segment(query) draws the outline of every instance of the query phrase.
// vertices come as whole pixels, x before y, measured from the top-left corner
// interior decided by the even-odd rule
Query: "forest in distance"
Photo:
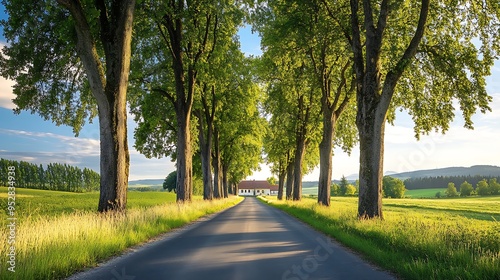
[[[125,211],[130,158],[127,139],[127,107],[138,125],[134,132],[135,148],[147,157],[170,157],[176,160],[176,197],[179,202],[191,202],[196,178],[202,179],[204,200],[227,197],[230,187],[249,175],[265,160],[278,179],[278,200],[302,200],[302,177],[319,165],[317,204],[330,206],[333,149],[338,146],[348,153],[359,143],[360,155],[358,210],[357,215],[360,219],[383,218],[381,197],[382,191],[385,124],[393,122],[396,109],[405,110],[413,117],[415,138],[433,131],[446,132],[455,116],[455,105],[459,105],[466,128],[473,128],[472,116],[477,112],[488,113],[492,97],[487,93],[485,80],[500,52],[500,7],[497,1],[464,0],[458,5],[453,1],[355,1],[307,0],[136,1],[110,1],[109,5],[90,1],[38,1],[28,9],[19,1],[3,1],[9,18],[1,23],[7,43],[0,57],[0,75],[14,82],[16,113],[26,110],[35,112],[59,125],[70,125],[77,135],[85,123],[97,118],[100,124],[100,192],[98,211]],[[244,25],[250,25],[260,36],[263,55],[246,57],[241,51],[237,30]]]

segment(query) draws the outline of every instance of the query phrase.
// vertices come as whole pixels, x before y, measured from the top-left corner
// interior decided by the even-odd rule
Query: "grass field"
[[[444,197],[445,195],[446,188],[430,188],[428,189],[406,190],[405,195],[405,197],[412,198],[434,198],[436,197],[436,193],[441,192],[441,196]]]
[[[331,207],[318,206],[315,199],[305,198],[300,202],[277,201],[275,197],[265,198],[269,203],[289,213],[364,255],[368,259],[404,279],[500,279],[500,197],[444,199],[383,199],[384,220],[361,221],[356,218],[357,208],[357,197],[333,197]]]
[[[118,254],[127,248],[141,243],[153,237],[190,222],[208,214],[215,213],[238,203],[243,199],[235,196],[225,200],[205,201],[197,197],[193,203],[181,204],[175,203],[175,194],[160,192],[128,192],[128,209],[126,214],[99,214],[95,212],[98,199],[98,193],[81,194],[22,189],[16,189],[16,222],[15,241],[16,263],[15,273],[8,272],[7,255],[11,246],[6,242],[11,233],[7,227],[6,202],[6,188],[0,188],[2,208],[0,226],[0,279],[62,279],[86,267],[91,267],[105,259]]]
[[[20,217],[38,217],[53,216],[70,213],[85,211],[96,211],[99,198],[99,192],[80,193],[38,190],[32,189],[16,188],[16,214]],[[163,192],[137,192],[128,192],[127,207],[129,209],[152,206],[175,201],[177,196],[173,193]],[[7,187],[0,187],[0,209],[5,210],[7,202]],[[5,220],[6,216],[6,212],[1,210],[0,215],[0,219]]]

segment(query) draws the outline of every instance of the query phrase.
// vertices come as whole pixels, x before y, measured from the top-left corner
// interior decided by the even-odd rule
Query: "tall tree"
[[[101,178],[98,210],[102,212],[112,210],[123,211],[126,207],[126,198],[129,170],[129,155],[127,139],[127,127],[126,98],[130,61],[133,18],[135,6],[135,0],[91,1],[71,1],[67,0],[49,1],[37,1],[28,5],[22,1],[4,1],[3,3],[9,16],[9,20],[1,22],[8,45],[4,47],[0,62],[1,75],[15,81],[14,89],[16,109],[17,114],[22,110],[36,111],[46,119],[52,119],[57,125],[64,124],[72,126],[76,135],[83,125],[85,118],[91,119],[96,115],[95,104],[97,104],[97,114],[99,118],[100,138],[100,164]]]
[[[176,136],[175,155],[177,162],[177,201],[190,201],[192,193],[192,158],[193,150],[191,120],[195,96],[200,95],[199,86],[207,85],[207,92],[211,94],[212,84],[207,80],[200,80],[202,75],[210,68],[211,57],[216,49],[218,44],[223,43],[234,34],[230,30],[235,28],[236,23],[231,18],[239,8],[233,0],[217,1],[207,1],[197,0],[193,1],[176,0],[167,2],[161,1],[152,1],[141,3],[148,18],[144,23],[144,33],[149,36],[142,36],[137,45],[138,54],[137,83],[137,87],[151,95],[157,94],[172,104],[171,108],[176,117],[166,116],[161,117],[172,120],[169,124],[175,124],[175,133],[158,123],[145,130],[156,132],[160,135]],[[150,143],[158,143],[158,138],[153,135],[144,134],[142,137],[151,139]],[[164,147],[157,147],[161,151],[166,151]]]
[[[356,78],[357,116],[356,121],[359,133],[360,147],[360,179],[358,213],[359,218],[382,217],[382,190],[384,139],[385,123],[390,115],[390,109],[400,105],[407,109],[414,118],[416,135],[426,133],[435,128],[445,131],[453,116],[453,99],[458,99],[465,121],[466,127],[472,128],[471,116],[479,107],[482,112],[489,110],[488,103],[492,98],[486,94],[484,76],[489,74],[489,70],[496,55],[494,48],[498,46],[498,33],[496,29],[498,25],[498,3],[483,0],[480,5],[475,1],[436,1],[422,0],[417,3],[410,1],[392,1],[350,0],[350,32],[345,32],[347,41],[351,44]],[[482,42],[475,45],[473,39]]]

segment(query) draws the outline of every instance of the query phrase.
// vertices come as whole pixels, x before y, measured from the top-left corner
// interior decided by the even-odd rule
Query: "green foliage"
[[[175,192],[176,192],[177,178],[177,171],[172,171],[174,172],[169,173],[167,177],[165,179],[163,183],[163,189],[167,190],[170,192],[174,191]]]
[[[193,178],[193,195],[199,195],[199,196],[203,195],[204,190],[203,185],[203,181],[200,175],[194,175]]]
[[[467,196],[471,196],[474,190],[471,184],[466,181],[464,181],[460,186],[460,196],[464,197]]]
[[[66,164],[54,163],[50,163],[44,168],[41,164],[38,165],[23,161],[16,161],[4,159],[0,159],[0,186],[7,186],[8,182],[7,171],[9,166],[15,167],[15,186],[21,188],[26,188],[48,190],[53,190],[73,192],[85,192],[98,191],[100,188],[100,175],[96,172],[87,168],[81,169],[77,167]]]
[[[482,195],[482,196],[486,195],[490,195],[491,193],[491,191],[487,181],[485,180],[487,179],[484,179],[477,183],[476,188],[476,192],[478,195]]]
[[[448,183],[448,186],[445,192],[446,196],[449,197],[458,197],[459,195],[459,193],[458,193],[454,183],[453,182],[449,182],[451,183]]]
[[[277,179],[273,176],[268,178],[267,177],[267,181],[272,185],[276,185]]]
[[[76,42],[75,22],[68,11],[55,1],[36,1],[27,7],[23,1],[9,0],[2,1],[9,18],[1,22],[7,42],[0,54],[0,74],[5,78],[15,81],[13,92],[16,96],[14,103],[18,107],[14,110],[18,114],[23,110],[29,110],[32,114],[36,112],[46,120],[51,120],[57,125],[65,124],[73,127],[75,134],[79,132],[86,120],[90,122],[97,114],[96,103],[92,95],[83,65],[77,53]],[[91,1],[83,1],[84,13],[91,18],[95,18],[97,11]],[[93,21],[90,27],[95,38],[99,38],[97,25]]]
[[[339,195],[346,195],[347,188],[349,184],[349,183],[345,176],[343,175],[339,184]]]
[[[340,186],[338,184],[334,183],[331,184],[330,192],[331,196],[340,196],[341,194],[340,190]]]
[[[459,186],[462,182],[466,181],[476,186],[478,182],[484,179],[491,179],[495,178],[490,176],[474,175],[459,175],[457,176],[441,176],[421,177],[409,178],[404,181],[405,187],[410,190],[417,189],[440,188],[446,188],[447,184],[451,182],[455,184],[455,186]]]
[[[357,190],[355,186],[351,184],[348,184],[345,189],[345,194],[343,195],[347,196],[351,196],[355,195]]]
[[[499,181],[498,183],[496,178],[493,178],[489,180],[489,184],[490,190],[492,195],[496,195],[500,194],[500,185]]]
[[[441,198],[442,196],[441,192],[437,192],[435,195],[436,198]]]
[[[384,176],[383,181],[383,191],[384,197],[395,198],[403,198],[406,190],[403,181],[397,178],[392,177],[388,176]]]

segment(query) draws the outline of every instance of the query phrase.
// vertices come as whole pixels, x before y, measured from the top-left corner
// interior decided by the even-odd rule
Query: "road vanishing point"
[[[246,197],[243,202],[204,221],[195,223],[146,245],[132,250],[99,266],[68,278],[72,280],[143,280],[165,279],[180,280],[257,280],[354,279],[380,280],[396,278],[392,275],[370,264],[326,236],[285,213],[261,202],[253,197]]]

